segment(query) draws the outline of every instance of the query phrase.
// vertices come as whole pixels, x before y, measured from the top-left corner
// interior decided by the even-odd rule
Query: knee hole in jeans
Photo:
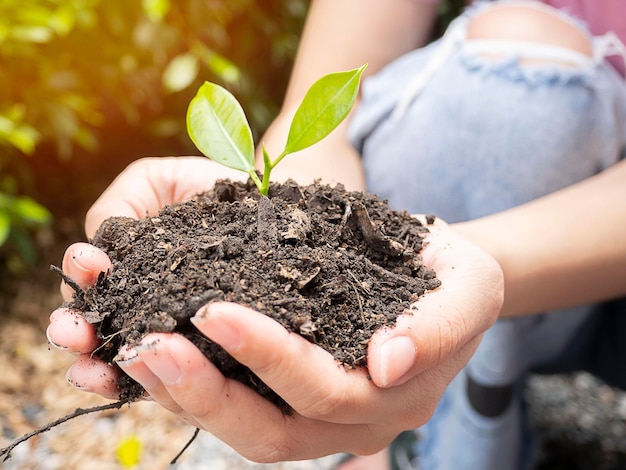
[[[539,45],[543,44],[568,49],[591,58],[593,54],[593,50],[590,36],[572,21],[556,10],[544,5],[540,7],[534,2],[512,2],[493,6],[482,11],[469,20],[466,38],[470,41],[474,40],[507,41],[523,42]],[[553,58],[549,59],[531,56],[525,57],[521,55],[520,64],[559,63],[558,59]],[[495,53],[483,53],[484,57],[497,59],[502,58]],[[564,59],[559,65],[572,65]]]

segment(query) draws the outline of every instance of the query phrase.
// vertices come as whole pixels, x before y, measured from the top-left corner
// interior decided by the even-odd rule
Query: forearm
[[[626,295],[626,170],[626,160],[598,175],[542,198],[499,214],[456,225],[456,229],[492,254],[500,263],[505,275],[505,300],[501,317],[535,313],[591,303]]]
[[[314,0],[311,4],[305,27],[302,34],[294,67],[283,108],[295,108],[310,85],[318,78],[327,73],[359,67],[365,63],[369,64],[364,76],[371,75],[399,56],[427,42],[436,16],[437,6],[413,0],[390,0],[386,2],[375,0]]]
[[[392,0],[385,2],[374,0],[315,0],[311,4],[292,73],[280,114],[264,137],[263,142],[271,155],[277,155],[283,148],[292,117],[307,90],[317,79],[328,73],[352,69],[368,63],[363,77],[372,74],[401,55],[425,43],[429,37],[437,12],[437,6],[413,0]],[[359,157],[349,146],[346,136],[348,118],[331,136],[307,150],[284,160],[273,173],[273,178],[280,180],[291,177],[302,183],[307,183],[319,178],[326,182],[341,182],[351,189],[363,189],[364,181]]]

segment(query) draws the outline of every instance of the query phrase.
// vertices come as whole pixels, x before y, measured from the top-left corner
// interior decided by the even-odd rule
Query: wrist
[[[525,313],[519,310],[519,303],[512,301],[519,286],[520,275],[518,271],[519,266],[516,266],[515,259],[510,256],[507,247],[512,246],[520,246],[514,241],[509,239],[508,235],[514,238],[514,234],[507,234],[504,237],[501,230],[491,225],[491,220],[487,218],[464,222],[456,223],[451,225],[453,229],[491,255],[499,265],[503,273],[504,279],[504,301],[499,316],[502,318],[521,315]],[[504,244],[500,241],[504,239],[509,241]]]

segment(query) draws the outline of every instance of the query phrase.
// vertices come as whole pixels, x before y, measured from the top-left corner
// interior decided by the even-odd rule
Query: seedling
[[[263,169],[262,179],[257,175],[255,165],[255,147],[251,130],[242,107],[231,93],[219,85],[209,82],[204,83],[190,103],[187,114],[187,130],[196,147],[207,157],[227,167],[246,172],[254,182],[263,196],[268,196],[271,170],[287,155],[307,148],[320,141],[331,133],[348,115],[356,100],[361,76],[367,64],[359,68],[344,72],[333,73],[322,77],[310,87],[293,118],[284,150],[273,160],[262,145]]]

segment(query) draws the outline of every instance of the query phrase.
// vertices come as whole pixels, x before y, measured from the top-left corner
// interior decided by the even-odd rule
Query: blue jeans
[[[571,68],[553,64],[519,65],[519,49],[499,59],[487,59],[469,46],[460,33],[452,44],[446,39],[407,54],[364,82],[361,103],[351,123],[350,136],[356,148],[361,152],[369,190],[390,201],[391,206],[414,213],[432,213],[449,222],[469,220],[502,211],[571,185],[606,169],[626,156],[626,82],[607,62],[591,60]],[[526,377],[535,369],[549,365],[551,371],[559,371],[560,360],[570,370],[577,367],[572,358],[584,357],[584,350],[569,356],[568,348],[585,329],[594,306],[583,306],[573,309],[498,321],[486,334],[474,356],[449,386],[431,420],[417,431],[417,464],[420,470],[516,470],[532,468],[532,439],[527,430],[522,393]],[[406,93],[417,81],[417,91]],[[463,17],[456,27],[462,30]]]

